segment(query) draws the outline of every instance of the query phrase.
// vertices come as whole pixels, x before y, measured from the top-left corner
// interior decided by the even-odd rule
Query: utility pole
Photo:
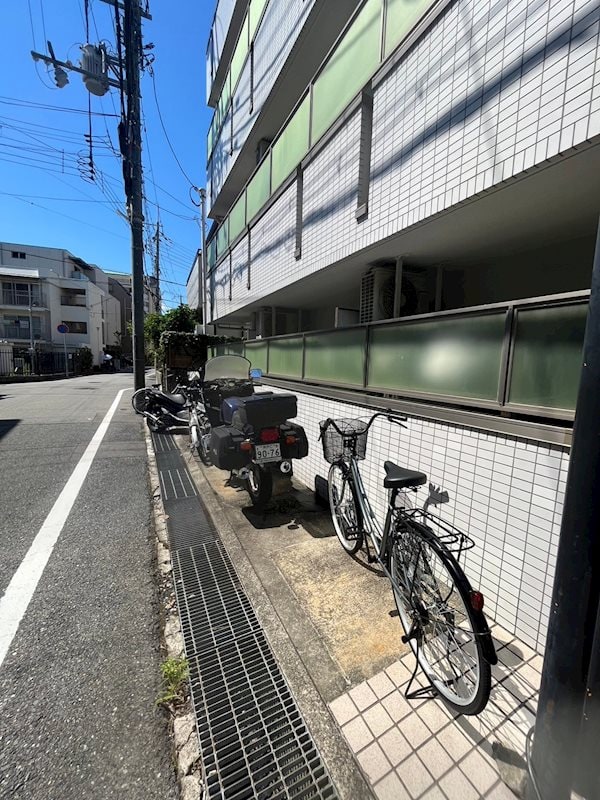
[[[156,313],[160,313],[161,307],[160,282],[160,240],[161,236],[160,227],[160,222],[157,220],[156,227],[156,231],[153,239],[155,243],[154,275],[155,281],[155,309]]]
[[[200,272],[199,276],[201,308],[202,318],[201,329],[203,334],[206,334],[206,299],[207,295],[206,282],[206,225],[206,190],[202,188],[198,190],[201,203],[201,247]]]
[[[529,787],[528,800],[570,800],[574,793],[591,800],[599,797],[598,745],[600,733],[599,697],[600,693],[600,506],[600,494],[600,229],[599,225],[591,281],[591,293],[583,349],[583,362],[576,409],[570,460],[558,550],[549,624],[530,766],[537,784]]]
[[[132,249],[132,279],[134,390],[145,387],[144,318],[143,298],[144,294],[144,263],[142,187],[140,88],[140,64],[142,55],[141,17],[140,0],[123,0],[123,30],[125,49],[125,66],[127,106],[125,167],[128,213],[131,227]]]

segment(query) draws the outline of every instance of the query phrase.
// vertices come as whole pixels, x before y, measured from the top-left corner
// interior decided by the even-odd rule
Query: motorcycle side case
[[[282,455],[282,459],[286,460],[295,459],[300,459],[306,457],[309,449],[307,436],[302,426],[289,422],[281,425],[282,439],[282,443],[281,447]],[[288,435],[294,435],[296,438],[296,443],[292,445],[285,444],[285,437]]]
[[[295,395],[286,393],[259,393],[247,398],[239,398],[240,402],[237,409],[232,413],[232,425],[241,430],[246,430],[250,428],[257,431],[263,428],[279,426],[288,420],[297,416],[297,399]]]
[[[210,454],[213,465],[220,469],[229,471],[234,469],[238,469],[249,463],[250,459],[250,454],[244,451],[240,451],[239,446],[245,438],[243,434],[238,430],[229,426],[218,426],[211,429],[210,450]]]

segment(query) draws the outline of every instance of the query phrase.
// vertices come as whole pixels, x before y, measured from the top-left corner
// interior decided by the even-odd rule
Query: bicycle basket
[[[368,431],[368,423],[357,419],[337,419],[335,420],[324,420],[319,423],[320,427],[324,458],[331,464],[346,460],[352,456],[357,460],[365,460]]]

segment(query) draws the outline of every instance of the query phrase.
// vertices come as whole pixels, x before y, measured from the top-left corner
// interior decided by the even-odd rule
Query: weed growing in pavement
[[[162,705],[177,704],[183,702],[185,698],[185,684],[188,674],[188,661],[184,658],[169,658],[161,664],[162,684],[163,691],[156,701],[157,705]]]

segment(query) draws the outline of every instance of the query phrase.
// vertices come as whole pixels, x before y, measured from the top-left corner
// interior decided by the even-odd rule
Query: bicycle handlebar
[[[407,419],[406,415],[398,414],[391,409],[387,409],[386,411],[376,412],[370,419],[363,433],[366,433],[370,428],[377,417],[385,417],[390,422],[398,425],[403,428],[408,428],[399,420],[406,421]],[[342,436],[346,436],[347,434],[339,429],[333,418],[328,418],[324,427],[321,431],[318,441],[322,439],[323,434],[330,425]]]

